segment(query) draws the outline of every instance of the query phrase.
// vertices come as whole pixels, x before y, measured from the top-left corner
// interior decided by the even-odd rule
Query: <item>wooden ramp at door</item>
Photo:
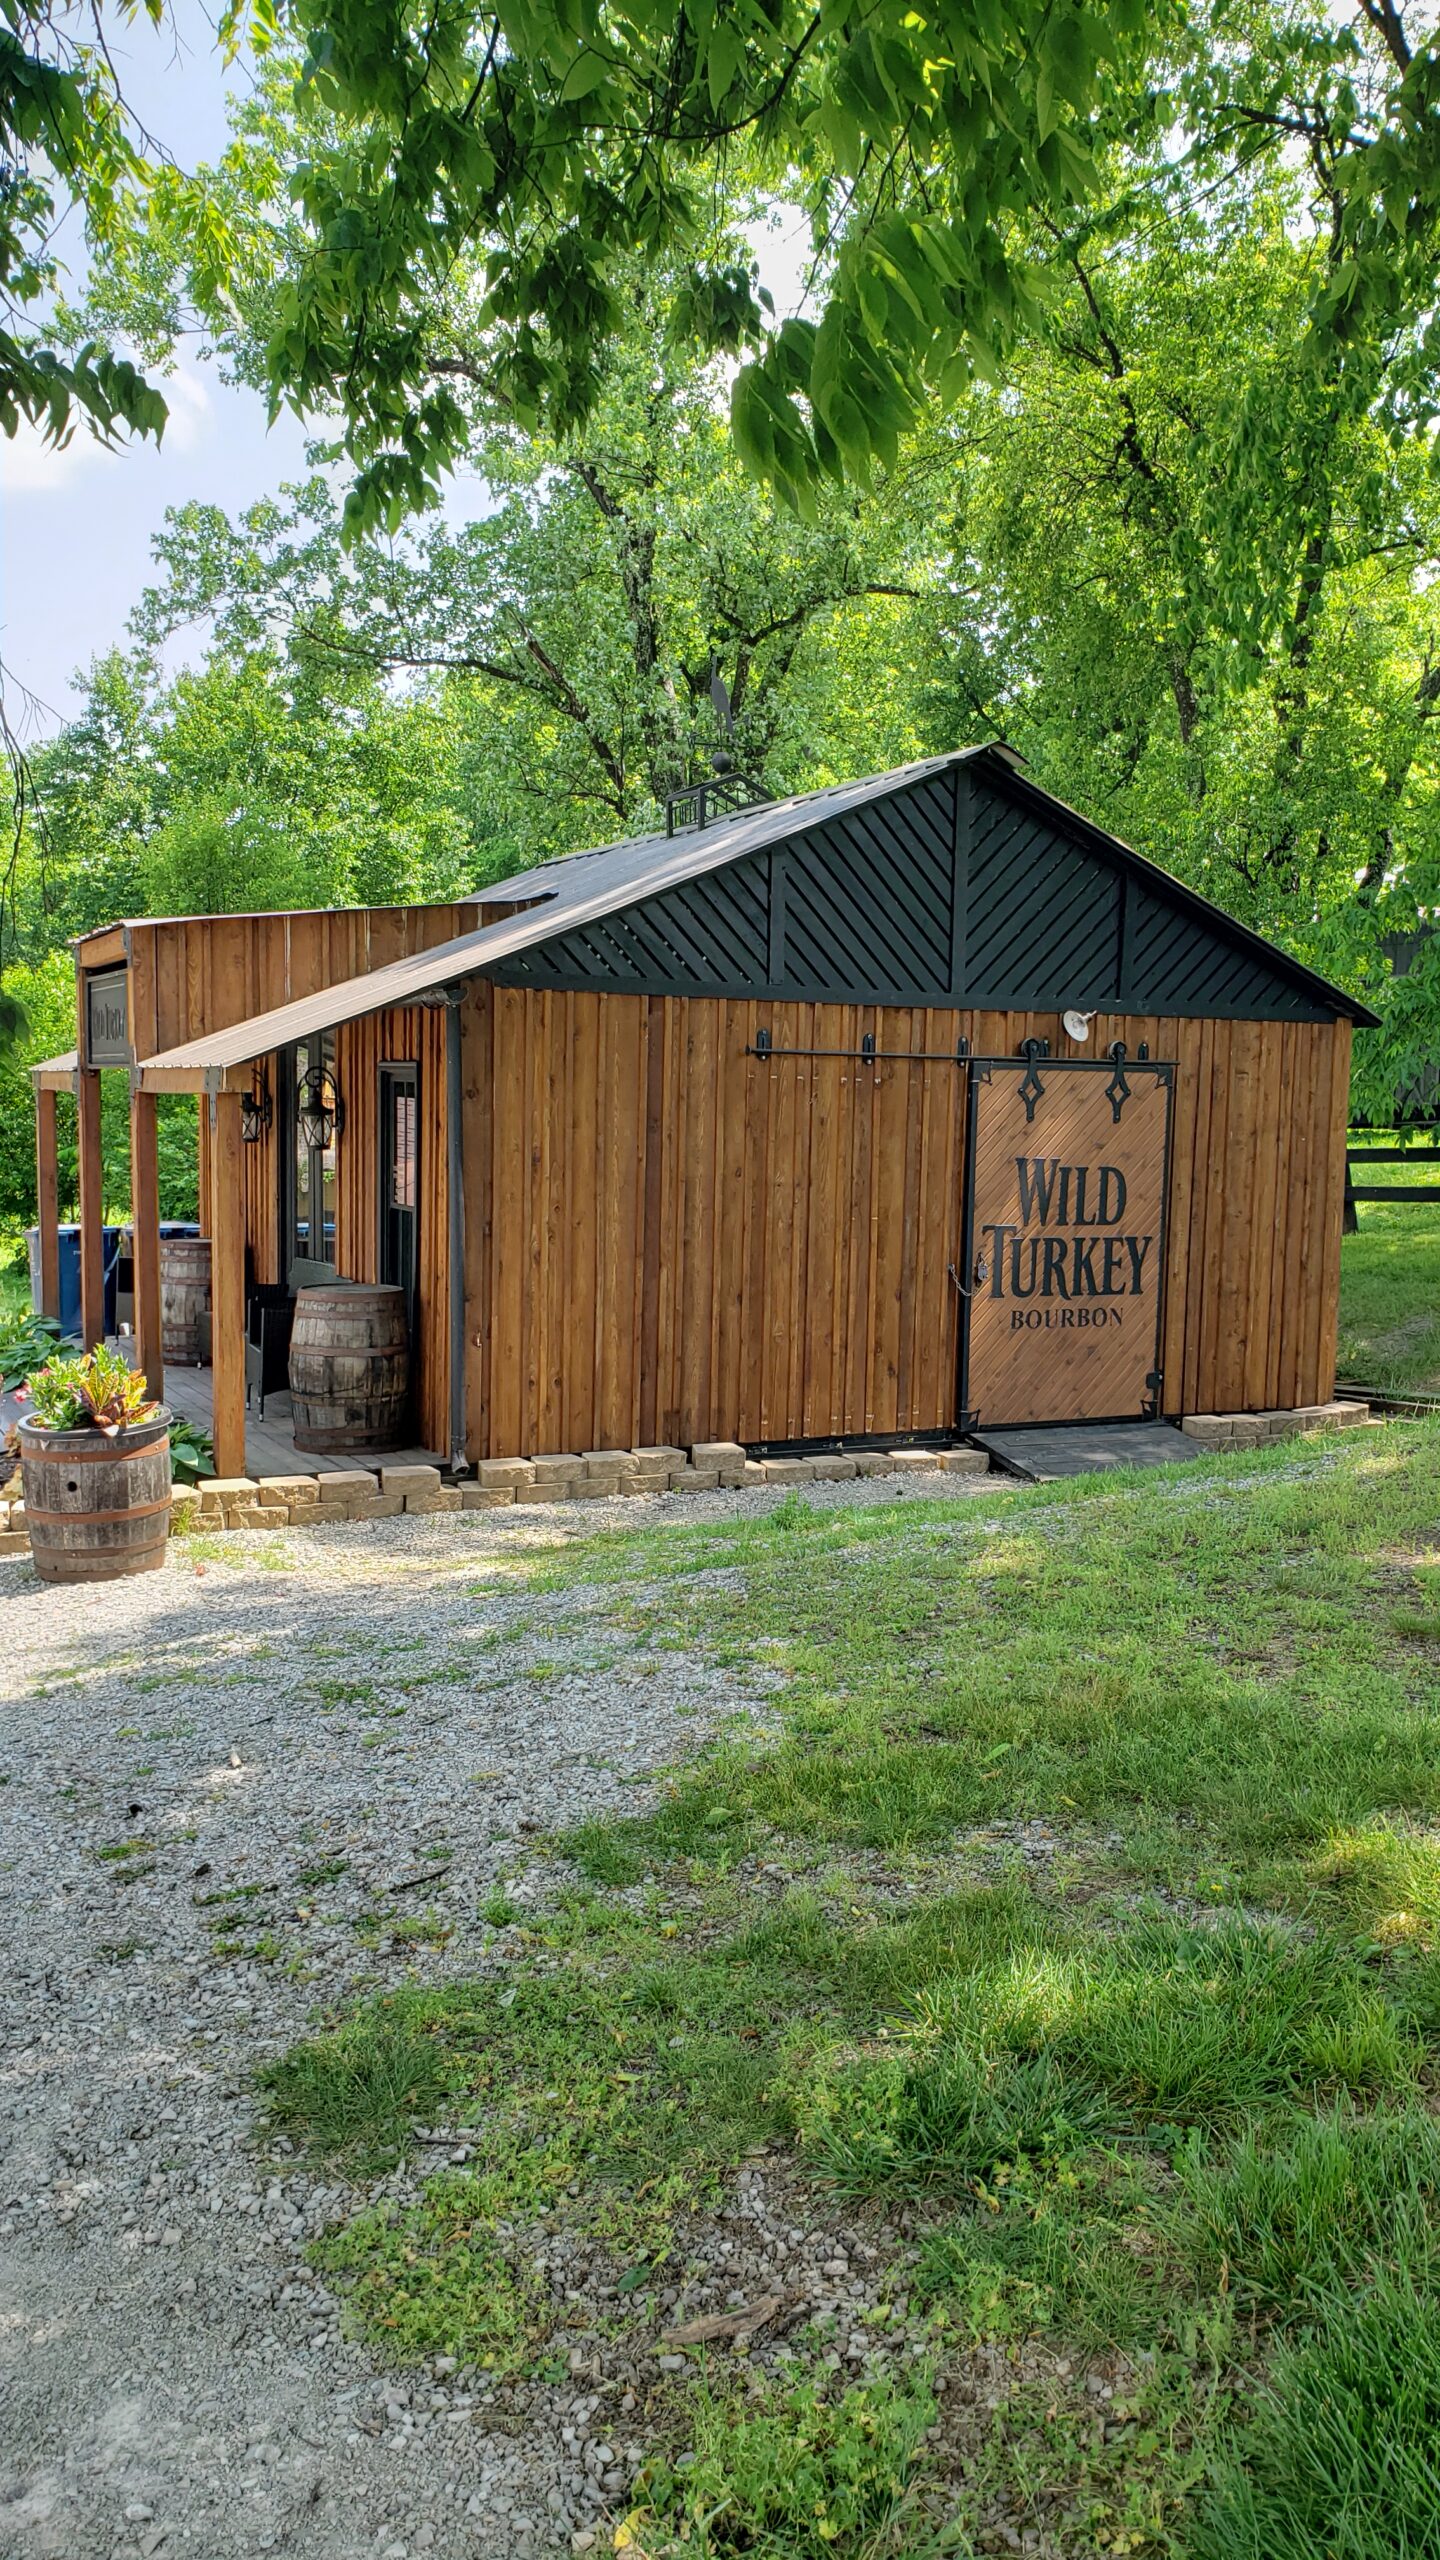
[[[1002,1470],[1030,1481],[1047,1481],[1102,1469],[1157,1466],[1193,1460],[1203,1453],[1198,1443],[1170,1424],[1142,1421],[969,1432],[970,1442],[986,1451]]]

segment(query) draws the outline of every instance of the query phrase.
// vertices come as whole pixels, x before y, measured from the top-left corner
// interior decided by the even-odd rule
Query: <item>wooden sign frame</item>
[[[1093,1059],[1057,1059],[1035,1050],[1019,1057],[975,1058],[968,1063],[966,1110],[965,1187],[957,1426],[963,1430],[986,1428],[1038,1429],[1082,1422],[1111,1423],[1158,1418],[1163,1412],[1162,1350],[1166,1291],[1166,1251],[1173,1134],[1174,1062],[1106,1055]],[[1104,1091],[1118,1122],[1130,1093],[1143,1080],[1160,1086],[1165,1096],[1165,1123],[1160,1174],[1159,1211],[1155,1242],[1157,1280],[1151,1366],[1145,1382],[1149,1391],[1139,1410],[1029,1416],[1016,1421],[1004,1413],[983,1410],[976,1406],[972,1350],[973,1276],[977,1264],[975,1222],[982,1094],[999,1075],[1016,1078],[1020,1099],[1025,1100],[1027,1083],[1034,1082],[1038,1102],[1051,1078],[1101,1075],[1110,1080]]]

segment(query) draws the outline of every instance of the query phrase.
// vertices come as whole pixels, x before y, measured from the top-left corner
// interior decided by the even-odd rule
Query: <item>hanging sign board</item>
[[[91,975],[86,980],[86,1065],[92,1068],[130,1064],[132,1055],[128,1034],[128,971],[122,968]]]

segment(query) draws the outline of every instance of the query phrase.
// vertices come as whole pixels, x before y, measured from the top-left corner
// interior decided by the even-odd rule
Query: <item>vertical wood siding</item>
[[[1102,1055],[1113,1038],[1175,1062],[1164,1337],[1165,1410],[1231,1410],[1324,1401],[1332,1388],[1350,1026],[1099,1015],[1078,1051],[1054,1015],[526,990],[475,982],[464,1015],[467,1427],[471,1456],[726,1437],[752,1442],[941,1430],[955,1423],[958,1297],[948,1267],[961,1265],[965,1080],[952,1055],[962,1033],[976,1055],[1014,1056],[1025,1036],[1048,1037],[1054,1057]],[[777,1050],[857,1052],[867,1032],[881,1051],[939,1053],[939,1062],[818,1055],[760,1061],[746,1054],[763,1022]]]
[[[137,1057],[150,1058],[194,1036],[226,1029],[255,1015],[445,942],[476,928],[477,905],[448,903],[427,906],[207,917],[134,923],[127,927],[131,1034]],[[87,965],[83,944],[77,962]]]

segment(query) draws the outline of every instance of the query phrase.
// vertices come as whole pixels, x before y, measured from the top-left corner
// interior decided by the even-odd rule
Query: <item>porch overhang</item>
[[[32,1085],[36,1092],[58,1092],[73,1093],[79,1066],[78,1051],[73,1050],[33,1064],[30,1069]]]

